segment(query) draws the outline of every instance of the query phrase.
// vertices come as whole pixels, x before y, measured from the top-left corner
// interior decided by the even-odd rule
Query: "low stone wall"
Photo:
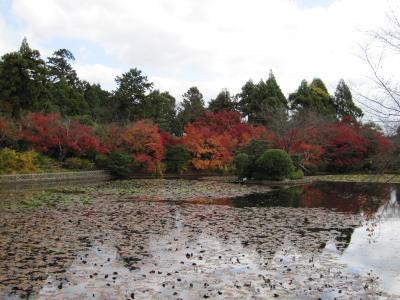
[[[49,173],[22,174],[8,175],[4,175],[0,176],[0,186],[2,185],[17,184],[36,183],[61,182],[74,181],[80,182],[79,181],[89,182],[92,181],[99,181],[108,180],[112,178],[108,172],[101,170],[97,170],[95,171],[87,171],[71,172]]]

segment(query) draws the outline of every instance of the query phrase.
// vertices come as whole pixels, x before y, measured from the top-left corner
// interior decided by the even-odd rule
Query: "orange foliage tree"
[[[191,153],[192,157],[191,163],[195,169],[202,170],[220,170],[228,167],[234,155],[240,147],[244,146],[252,139],[271,139],[271,134],[262,126],[255,126],[242,123],[241,113],[233,111],[224,111],[215,113],[205,112],[196,122],[186,125],[185,132],[182,142]]]
[[[109,138],[107,144],[111,151],[122,151],[127,153],[130,155],[140,171],[152,173],[153,172],[161,173],[161,164],[164,154],[164,150],[161,136],[158,131],[158,125],[145,121],[138,121],[125,127],[119,127],[115,125],[111,126],[109,130]]]

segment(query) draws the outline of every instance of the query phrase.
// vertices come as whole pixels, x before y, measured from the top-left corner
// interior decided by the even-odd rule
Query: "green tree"
[[[47,78],[47,70],[45,62],[41,59],[40,52],[30,48],[25,37],[18,52],[7,53],[1,57],[0,64],[0,112],[17,117],[25,110],[50,110],[52,105],[52,99],[50,91],[50,84]]]
[[[218,112],[226,110],[236,110],[237,103],[234,100],[227,89],[223,89],[217,96],[216,98],[211,100],[209,103],[208,109],[213,112]]]
[[[362,110],[356,106],[353,100],[351,92],[349,88],[342,78],[339,82],[335,92],[334,99],[334,103],[336,110],[336,115],[339,120],[345,116],[350,116],[355,120],[363,116]]]
[[[133,173],[135,169],[134,164],[130,155],[124,152],[118,152],[112,151],[108,156],[102,163],[113,175],[119,178],[126,178],[131,174]]]
[[[303,80],[300,85],[296,92],[289,95],[289,100],[292,111],[293,110],[297,113],[307,110],[315,111],[319,114],[326,115],[335,115],[335,108],[333,100],[333,97],[331,97],[325,85],[321,79],[315,78],[309,85],[306,80]]]
[[[59,81],[52,86],[52,93],[55,105],[57,106],[57,110],[64,115],[72,116],[79,115],[83,115],[89,113],[89,106],[85,100],[83,92],[77,89],[70,85],[64,77],[61,77]]]
[[[83,86],[83,91],[85,100],[88,105],[90,109],[91,115],[94,120],[98,122],[102,122],[103,123],[111,121],[110,114],[110,96],[111,96],[109,92],[101,88],[100,84],[91,84],[86,81],[82,82]]]
[[[175,98],[167,92],[161,92],[158,90],[154,90],[141,101],[138,108],[139,114],[140,119],[150,119],[157,124],[160,130],[163,131],[174,132],[176,125],[176,115]]]
[[[251,177],[253,173],[257,168],[256,160],[269,148],[268,142],[261,140],[252,140],[234,157],[234,163],[236,167],[239,171],[241,177]]]
[[[248,117],[248,121],[251,123],[257,123],[265,125],[269,125],[277,111],[286,110],[287,108],[287,99],[283,94],[278,84],[274,75],[271,70],[268,79],[264,82],[262,79],[258,84],[254,84],[250,79],[242,88],[242,91],[239,95],[240,100],[239,105],[241,112]]]
[[[191,157],[190,152],[182,145],[177,145],[167,149],[164,161],[165,161],[166,165],[166,171],[172,173],[182,173],[187,170]]]
[[[49,79],[52,84],[52,93],[57,110],[64,115],[74,116],[79,115],[84,115],[89,113],[89,106],[85,99],[83,89],[83,84],[79,79],[76,72],[73,68],[71,64],[75,59],[72,53],[66,49],[60,49],[55,51],[52,56],[48,58],[47,66]]]
[[[261,179],[282,180],[289,177],[294,170],[293,163],[290,156],[284,151],[280,149],[268,149],[257,159],[256,164],[257,168],[255,173],[253,174],[256,179]]]
[[[117,84],[117,87],[113,94],[112,101],[113,108],[114,112],[114,119],[117,121],[127,122],[138,118],[138,109],[139,103],[143,101],[146,96],[152,89],[153,83],[149,82],[147,76],[142,75],[141,71],[135,68],[128,71],[120,76],[117,76],[115,80]]]
[[[52,56],[48,58],[47,66],[48,66],[50,81],[55,84],[63,78],[68,84],[77,89],[81,87],[82,85],[78,77],[76,72],[71,65],[71,62],[75,61],[75,57],[73,55],[69,50],[65,49],[60,49],[55,51]]]
[[[182,96],[183,100],[179,108],[178,118],[181,134],[185,125],[196,120],[204,113],[205,109],[205,104],[203,99],[203,95],[200,92],[197,87],[192,87]]]

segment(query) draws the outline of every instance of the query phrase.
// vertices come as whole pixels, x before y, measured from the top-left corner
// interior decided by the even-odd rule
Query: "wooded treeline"
[[[102,89],[100,85],[81,80],[71,65],[74,60],[73,54],[67,49],[58,50],[45,60],[37,50],[32,49],[25,38],[19,50],[2,56],[0,62],[0,147],[5,148],[3,155],[4,169],[13,170],[24,161],[30,161],[24,171],[32,170],[35,154],[19,154],[15,151],[36,151],[77,168],[83,168],[94,163],[100,167],[107,167],[121,174],[133,172],[182,172],[189,169],[236,171],[243,165],[246,171],[268,149],[280,149],[290,155],[298,171],[314,172],[319,170],[344,171],[387,168],[387,162],[400,152],[396,146],[397,135],[388,140],[374,123],[361,123],[362,111],[353,101],[351,91],[343,80],[339,81],[334,95],[330,94],[322,80],[317,78],[309,82],[303,80],[297,89],[286,98],[271,70],[266,80],[255,82],[250,80],[244,84],[239,94],[234,96],[225,88],[207,103],[197,87],[191,87],[183,94],[179,106],[172,94],[157,89],[140,70],[134,68],[116,77],[116,89],[110,92]],[[233,158],[238,155],[242,158],[236,166]],[[273,156],[283,156],[272,151]],[[0,152],[0,170],[2,157]]]
[[[19,50],[3,55],[0,61],[0,113],[4,116],[16,118],[27,112],[39,112],[43,113],[56,112],[67,118],[71,118],[86,124],[119,122],[123,124],[142,119],[149,119],[158,124],[160,130],[169,132],[178,136],[182,135],[185,125],[194,121],[206,111],[217,112],[227,110],[239,111],[252,124],[272,125],[277,117],[288,119],[305,111],[313,111],[318,114],[337,120],[349,115],[357,119],[362,116],[361,110],[354,104],[350,90],[344,81],[340,81],[334,95],[330,95],[322,79],[315,79],[309,83],[303,79],[298,89],[286,98],[271,71],[266,80],[260,80],[257,84],[250,80],[244,84],[240,93],[232,96],[229,91],[224,89],[206,104],[202,94],[197,87],[190,87],[183,96],[179,105],[174,97],[167,91],[159,91],[140,70],[134,68],[116,77],[116,89],[110,92],[105,90],[97,83],[91,83],[80,79],[71,64],[74,60],[73,54],[68,49],[59,49],[46,59],[40,56],[39,51],[32,49],[24,38]]]

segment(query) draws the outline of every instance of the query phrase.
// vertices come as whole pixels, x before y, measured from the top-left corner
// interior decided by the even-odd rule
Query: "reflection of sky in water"
[[[389,201],[378,209],[373,219],[365,222],[363,226],[354,230],[350,243],[339,260],[347,264],[349,271],[358,273],[373,270],[381,279],[385,290],[392,293],[400,293],[400,211],[399,204],[397,200],[397,192],[396,188],[392,188]]]
[[[217,235],[210,234],[213,230],[233,231],[245,229],[247,219],[242,219],[241,225],[237,229],[208,226],[198,227],[194,221],[198,215],[212,219],[214,214],[200,213],[197,206],[188,205],[196,212],[192,214],[184,207],[177,206],[173,216],[174,225],[168,233],[151,232],[146,240],[146,248],[148,252],[138,264],[138,269],[128,270],[121,260],[111,240],[103,245],[97,245],[80,255],[68,269],[69,283],[65,283],[62,290],[57,288],[59,281],[53,276],[48,277],[48,284],[42,288],[39,298],[52,298],[61,297],[65,299],[92,299],[94,295],[101,298],[129,297],[132,291],[143,297],[196,299],[204,295],[229,299],[245,298],[250,294],[271,298],[277,292],[282,298],[307,299],[317,295],[323,300],[352,295],[352,287],[364,300],[363,285],[369,277],[365,275],[371,271],[380,277],[380,284],[385,292],[400,295],[400,212],[396,187],[368,191],[368,187],[349,188],[345,185],[336,185],[335,189],[330,186],[321,185],[305,187],[304,192],[289,193],[276,198],[273,206],[289,206],[288,210],[298,207],[308,207],[307,213],[315,209],[325,208],[342,211],[342,217],[360,214],[370,219],[357,228],[344,226],[336,229],[336,220],[331,227],[331,232],[326,231],[326,240],[319,237],[323,243],[322,252],[305,251],[298,244],[298,235],[295,240],[290,233],[295,231],[293,227],[288,228],[284,235],[280,235],[279,222],[266,230],[274,232],[269,241],[281,237],[282,243],[274,245],[272,257],[264,256],[265,250],[257,252],[239,238],[224,239]],[[305,226],[303,234],[311,239],[317,238],[315,228]],[[232,208],[232,218],[241,216],[242,209]],[[209,206],[210,211],[225,209],[215,206]],[[245,206],[249,206],[253,203],[246,198]],[[271,204],[270,198],[266,198],[265,204]],[[114,281],[112,275],[115,271],[118,275]],[[88,260],[87,264],[82,264],[82,258]],[[344,233],[352,239],[343,238]],[[266,211],[274,208],[259,208]],[[366,194],[371,197],[359,197]],[[385,202],[390,193],[390,200]],[[278,202],[283,199],[284,205]]]

